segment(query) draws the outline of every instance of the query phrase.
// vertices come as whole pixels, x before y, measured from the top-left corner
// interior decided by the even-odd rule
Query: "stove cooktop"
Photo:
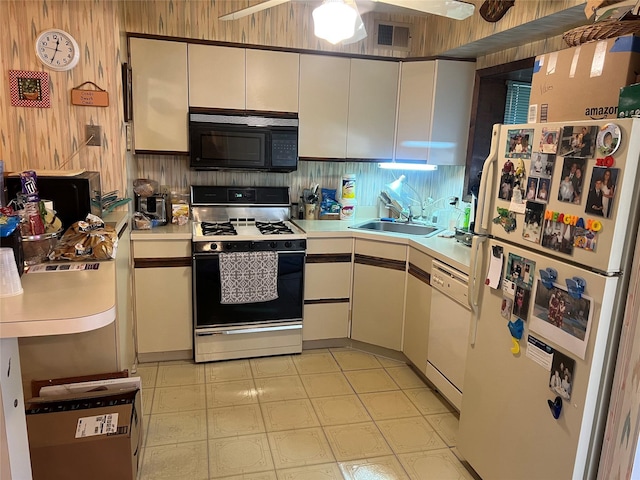
[[[224,222],[213,222],[204,221],[193,223],[193,242],[203,242],[216,240],[233,241],[260,241],[304,239],[306,236],[304,232],[288,221],[244,221],[236,222],[232,221]]]

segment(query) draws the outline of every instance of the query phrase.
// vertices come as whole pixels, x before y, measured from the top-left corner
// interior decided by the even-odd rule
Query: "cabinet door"
[[[392,159],[393,150],[399,69],[399,62],[358,59],[351,59],[349,103],[347,138],[347,158]]]
[[[189,65],[189,105],[196,107],[235,109],[245,109],[245,49],[239,48],[190,44],[188,49]]]
[[[356,263],[354,267],[353,302],[351,338],[368,343],[400,351],[402,346],[403,311],[404,301],[405,272],[381,267]]]
[[[137,38],[130,38],[130,57],[132,70],[134,141],[134,147],[136,151],[148,150],[153,151],[188,152],[188,106],[187,43]]]
[[[316,55],[300,55],[299,131],[299,157],[337,158],[345,159],[346,154],[346,144],[348,109],[350,60],[345,58]]]
[[[435,61],[402,63],[398,108],[397,134],[395,155],[397,160],[426,160],[428,156],[428,143],[430,139],[434,90]]]
[[[246,49],[246,109],[251,110],[259,110],[279,112],[298,112],[299,59],[299,54],[295,53],[248,49]]]
[[[407,278],[407,290],[405,308],[405,320],[404,331],[403,352],[412,363],[421,371],[425,374],[427,361],[427,355],[429,320],[431,301],[431,288],[424,277],[416,276],[411,273],[411,265],[410,272]]]
[[[325,299],[346,298],[350,298],[351,274],[351,262],[338,262],[336,263],[307,263],[305,267],[305,299]]]
[[[347,338],[349,334],[349,302],[342,302],[338,303],[328,303],[304,304],[303,341],[340,338]]]
[[[475,78],[476,64],[472,62],[437,60],[436,64],[434,106],[433,104],[434,119],[431,130],[431,141],[436,142],[441,148],[430,148],[429,162],[440,165],[465,165],[470,123],[471,108]]]
[[[191,267],[160,267],[156,268],[134,268],[135,292],[135,307],[137,327],[138,354],[191,350],[193,342],[192,311]]]

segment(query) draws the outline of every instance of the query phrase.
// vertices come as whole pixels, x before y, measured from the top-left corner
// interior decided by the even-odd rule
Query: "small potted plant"
[[[38,79],[34,78],[21,78],[19,79],[21,90],[21,95],[24,99],[29,100],[39,100],[40,96],[40,83]]]

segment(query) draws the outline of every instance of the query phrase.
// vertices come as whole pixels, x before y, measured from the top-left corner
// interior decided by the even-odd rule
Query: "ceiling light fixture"
[[[433,171],[437,171],[437,165],[422,163],[406,163],[389,162],[385,163],[378,163],[378,167],[384,169],[410,170]]]
[[[314,33],[316,37],[324,39],[335,45],[336,44],[353,36],[355,32],[355,25],[357,13],[354,9],[345,4],[343,0],[324,0],[322,4],[313,10],[312,14],[314,22]]]

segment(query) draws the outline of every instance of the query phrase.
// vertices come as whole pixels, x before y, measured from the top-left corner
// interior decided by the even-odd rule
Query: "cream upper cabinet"
[[[346,158],[347,120],[348,116],[350,59],[346,58],[317,55],[300,55],[299,129],[299,157]]]
[[[234,109],[245,109],[246,72],[245,49],[207,45],[189,44],[188,50],[189,66],[189,106],[198,107]]]
[[[347,158],[391,159],[393,152],[399,69],[399,63],[394,61],[386,61],[359,59],[351,59],[347,137]]]
[[[280,112],[298,112],[299,59],[300,55],[296,53],[246,49],[246,109]]]
[[[402,63],[398,109],[397,135],[395,156],[397,160],[424,160],[437,165],[465,165],[472,98],[475,75],[475,63],[469,62],[442,60]]]
[[[134,139],[134,147],[136,151],[153,151],[188,152],[188,93],[187,70],[187,43],[137,38],[130,38],[130,56],[132,71]]]

